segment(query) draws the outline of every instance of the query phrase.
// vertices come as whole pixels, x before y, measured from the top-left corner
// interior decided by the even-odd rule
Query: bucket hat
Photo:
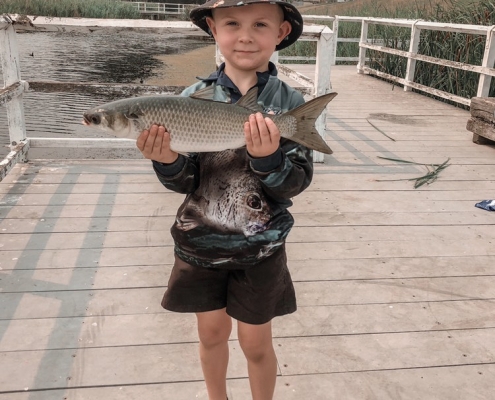
[[[284,15],[284,19],[290,23],[292,27],[290,34],[278,45],[275,47],[277,51],[287,47],[295,42],[303,32],[303,19],[296,7],[284,0],[215,0],[211,0],[193,9],[190,13],[190,18],[192,22],[206,32],[211,35],[209,28],[206,21],[206,17],[211,16],[211,11],[217,8],[239,7],[251,4],[261,3],[276,4],[282,8]]]

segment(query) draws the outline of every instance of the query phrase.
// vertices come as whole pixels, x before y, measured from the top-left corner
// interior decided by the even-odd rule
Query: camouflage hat
[[[190,13],[190,18],[192,22],[206,32],[211,35],[209,28],[206,21],[206,17],[211,16],[211,10],[218,8],[238,7],[246,5],[260,3],[277,4],[282,8],[284,15],[284,19],[290,23],[292,27],[290,34],[276,47],[277,51],[287,47],[295,42],[303,32],[303,19],[297,8],[285,0],[210,0],[202,5],[193,9]]]

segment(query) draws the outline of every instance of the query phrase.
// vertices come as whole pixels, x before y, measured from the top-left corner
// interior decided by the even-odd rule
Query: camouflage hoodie
[[[291,199],[309,186],[313,174],[312,151],[292,141],[282,138],[279,150],[269,157],[254,159],[249,156],[245,147],[213,153],[198,153],[187,156],[180,155],[178,160],[172,164],[153,163],[155,171],[161,183],[170,190],[187,195],[179,210],[171,230],[177,256],[191,265],[228,269],[243,269],[257,263],[275,252],[284,242],[294,222],[287,208],[292,205]],[[266,112],[283,113],[305,103],[302,95],[277,78],[271,65],[272,73],[260,78],[258,102]],[[209,85],[214,85],[213,101],[231,102],[235,95],[235,90],[219,84],[217,73],[186,89],[181,95],[187,96]]]

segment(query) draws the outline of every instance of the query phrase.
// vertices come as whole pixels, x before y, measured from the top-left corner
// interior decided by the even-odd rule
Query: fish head
[[[259,191],[245,192],[240,198],[240,203],[238,207],[240,214],[244,216],[242,219],[243,233],[247,236],[251,236],[263,232],[268,228],[268,224],[271,218],[271,210],[266,200],[260,193]]]
[[[138,136],[134,133],[138,128],[135,122],[138,121],[141,115],[140,111],[131,105],[123,104],[116,106],[117,102],[113,103],[110,103],[106,106],[95,107],[87,111],[83,114],[83,124],[87,126],[96,127],[103,130],[112,135],[125,138],[135,138]]]

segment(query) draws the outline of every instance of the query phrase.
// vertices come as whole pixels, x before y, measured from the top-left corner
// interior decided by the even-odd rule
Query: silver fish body
[[[244,132],[243,128],[250,115],[262,110],[256,101],[257,89],[252,89],[235,104],[231,104],[209,100],[202,97],[212,95],[208,88],[190,97],[168,96],[147,96],[118,100],[87,111],[84,115],[84,124],[91,126],[97,126],[118,137],[136,139],[142,131],[154,124],[165,126],[171,137],[170,148],[178,153],[200,152],[212,152],[238,148],[245,145]],[[332,93],[312,100],[295,109],[280,115],[265,115],[273,120],[281,132],[281,136],[293,140],[310,148],[330,154],[330,149],[316,131],[313,123],[336,93]],[[311,136],[309,141],[302,137],[309,129]],[[304,115],[305,108],[314,115]],[[318,107],[311,107],[312,103]]]

